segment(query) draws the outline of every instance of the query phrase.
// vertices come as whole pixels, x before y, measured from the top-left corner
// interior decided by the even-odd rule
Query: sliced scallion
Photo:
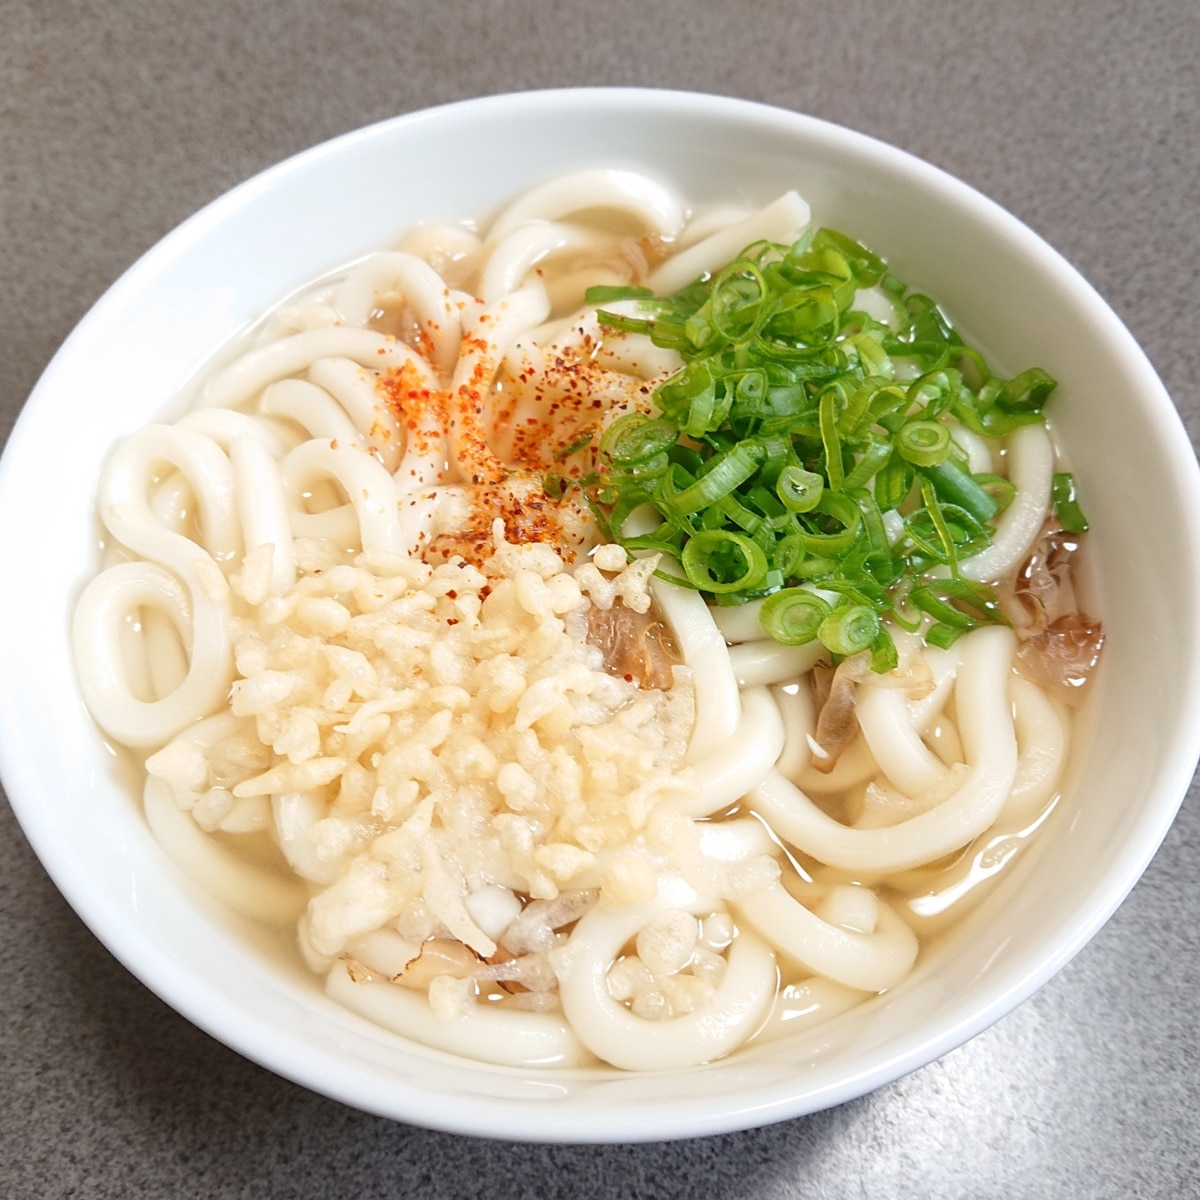
[[[1079,505],[1075,478],[1072,472],[1057,472],[1052,475],[1052,495],[1056,516],[1061,527],[1064,531],[1077,534],[1087,532],[1090,527],[1087,519]]]
[[[776,492],[786,508],[793,512],[810,512],[820,500],[825,486],[824,477],[819,473],[807,470],[797,464],[790,464],[781,471],[776,483]]]
[[[791,645],[807,644],[817,638],[819,630],[832,611],[830,604],[820,596],[805,588],[785,588],[770,595],[763,601],[760,616],[761,624],[769,636],[782,644]]]
[[[905,460],[920,468],[934,468],[946,458],[950,451],[951,438],[949,428],[936,420],[917,420],[908,422],[897,432],[895,440],[896,449]]]
[[[685,365],[653,391],[657,414],[630,414],[615,421],[599,440],[599,470],[583,486],[601,527],[617,537],[627,515],[644,503],[656,507],[664,523],[654,534],[621,540],[628,550],[658,549],[682,563],[686,585],[733,605],[761,597],[766,633],[792,645],[818,636],[837,656],[870,649],[874,670],[888,670],[898,659],[887,625],[913,630],[927,624],[930,643],[947,646],[966,628],[1004,620],[992,589],[962,581],[958,565],[991,544],[993,521],[1013,500],[1013,484],[999,476],[972,473],[951,434],[954,421],[986,438],[1003,438],[1023,424],[1038,422],[1056,383],[1035,367],[1007,379],[994,376],[980,352],[966,345],[934,298],[907,290],[875,253],[838,231],[817,228],[788,246],[756,242],[724,268],[668,297],[652,297],[642,288],[597,288],[588,293],[589,304],[631,301],[628,313],[597,312],[602,328],[648,334],[657,345],[679,352]],[[1070,474],[1057,474],[1053,496],[1060,524],[1070,533],[1087,529]],[[880,287],[895,310],[885,325],[857,307],[861,290]],[[800,582],[839,596],[832,606]],[[936,567],[951,578],[935,580],[925,573]]]
[[[833,653],[844,656],[852,655],[873,646],[881,631],[879,616],[871,606],[858,604],[839,606],[822,622],[818,630],[818,637]]]
[[[717,594],[734,592],[756,587],[767,574],[768,565],[765,553],[752,539],[742,534],[726,530],[704,530],[693,535],[684,544],[680,560],[688,580],[699,589]]]

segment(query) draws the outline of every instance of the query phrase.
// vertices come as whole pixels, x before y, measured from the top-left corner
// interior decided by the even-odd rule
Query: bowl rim
[[[979,1033],[1030,996],[1072,959],[1105,923],[1140,878],[1170,828],[1190,784],[1200,751],[1200,724],[1189,737],[1172,743],[1158,768],[1164,783],[1154,822],[1145,828],[1135,853],[1126,854],[1094,891],[1103,897],[1060,929],[1036,967],[996,988],[947,1027],[894,1039],[887,1059],[797,1099],[793,1089],[759,1088],[721,1105],[705,1095],[669,1104],[606,1107],[589,1123],[587,1103],[537,1108],[537,1136],[530,1136],[527,1106],[485,1097],[455,1095],[449,1103],[431,1103],[430,1092],[401,1080],[390,1085],[325,1070],[296,1053],[290,1034],[268,1026],[248,1028],[243,1019],[225,1015],[221,993],[179,972],[178,965],[126,925],[116,908],[73,873],[40,807],[39,765],[28,747],[0,736],[0,778],[21,827],[48,874],[80,918],[125,967],[185,1018],[249,1059],[312,1090],[364,1110],[440,1130],[519,1141],[556,1142],[618,1142],[690,1137],[740,1130],[818,1111],[860,1096],[929,1063]],[[0,513],[15,510],[14,467],[34,434],[34,418],[84,333],[153,287],[159,273],[233,213],[322,160],[335,159],[350,147],[423,124],[467,119],[485,106],[493,117],[498,107],[513,117],[549,106],[582,110],[601,106],[612,112],[679,112],[689,119],[736,117],[838,142],[854,150],[903,168],[978,211],[1067,281],[1089,320],[1098,322],[1116,340],[1143,385],[1162,431],[1177,430],[1179,437],[1163,440],[1171,455],[1167,465],[1182,487],[1200,498],[1200,469],[1181,421],[1153,367],[1124,324],[1081,274],[1027,225],[969,185],[923,159],[873,137],[817,117],[758,102],[695,91],[634,87],[545,88],[487,95],[389,117],[326,140],[269,166],[210,201],[143,253],[96,301],[51,359],[14,424],[0,462]],[[1200,650],[1187,661],[1187,708],[1200,712]]]

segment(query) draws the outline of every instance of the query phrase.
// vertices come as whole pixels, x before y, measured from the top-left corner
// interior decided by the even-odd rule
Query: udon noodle
[[[483,230],[427,224],[280,307],[199,384],[186,415],[124,439],[104,466],[97,500],[109,557],[78,603],[73,637],[83,695],[106,735],[145,758],[144,811],[156,838],[189,876],[236,912],[293,930],[303,957],[338,1002],[414,1040],[493,1063],[679,1069],[832,1017],[905,979],[924,939],[959,917],[1053,807],[1069,743],[1069,705],[1028,655],[1028,622],[989,622],[942,649],[895,625],[896,666],[881,672],[833,655],[818,641],[786,646],[765,636],[757,602],[723,608],[672,582],[669,555],[625,553],[577,484],[597,471],[599,435],[628,413],[654,414],[655,387],[681,366],[676,351],[606,325],[583,295],[593,286],[643,285],[660,296],[717,271],[750,243],[793,243],[810,218],[795,192],[761,209],[690,212],[671,188],[623,171],[599,170],[554,180],[517,199]],[[966,579],[1008,582],[1012,610],[1073,615],[1069,573],[1051,563],[1065,540],[1046,525],[1056,455],[1044,424],[1033,422],[998,440],[952,430],[972,472],[1006,478],[1014,492],[987,549],[960,564]],[[654,526],[641,509],[625,521],[624,534]]]

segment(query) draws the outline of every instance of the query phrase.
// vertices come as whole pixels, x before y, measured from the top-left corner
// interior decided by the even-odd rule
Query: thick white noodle
[[[461,477],[469,481],[488,469],[504,468],[487,443],[486,434],[491,422],[486,419],[487,396],[506,353],[516,339],[545,320],[549,310],[549,301],[544,287],[538,284],[525,287],[484,308],[476,316],[451,381],[451,428],[448,440],[454,462]]]
[[[821,642],[814,640],[801,646],[787,646],[768,638],[760,638],[754,641],[743,642],[730,648],[729,655],[738,685],[744,688],[788,682],[804,675],[823,657],[829,654]]]
[[[399,251],[382,251],[369,256],[353,269],[335,291],[332,304],[348,325],[365,325],[375,310],[380,309],[393,296],[401,297],[432,344],[434,363],[442,374],[449,375],[459,352],[462,331],[459,310],[442,278],[434,268],[416,255]]]
[[[929,862],[962,847],[989,827],[1000,813],[1016,773],[1017,746],[1007,688],[1015,639],[1010,629],[986,626],[962,637],[962,666],[957,679],[956,706],[969,772],[962,788],[940,805],[887,828],[855,829],[831,819],[793,784],[775,770],[749,794],[749,803],[781,837],[798,849],[828,865],[851,871],[885,872],[903,870]]]
[[[442,482],[446,472],[448,437],[442,425],[440,405],[425,403],[412,421],[403,456],[394,473],[398,495],[403,496],[410,492],[435,486]]]
[[[586,355],[600,366],[625,376],[633,379],[649,380],[662,378],[684,365],[677,350],[656,346],[648,335],[631,333],[605,333],[593,307],[576,311],[568,317],[551,321],[529,332],[531,336],[512,348],[504,364],[509,377],[523,373],[540,375],[559,357]],[[617,300],[604,305],[605,310],[636,317],[640,311],[636,300]]]
[[[625,333],[617,336],[607,335],[595,352],[595,360],[600,366],[644,380],[656,380],[668,376],[683,365],[681,358],[676,350],[656,346],[646,334]]]
[[[174,424],[176,428],[191,430],[210,438],[227,453],[231,442],[237,437],[250,437],[262,443],[267,452],[278,459],[296,444],[296,437],[290,437],[272,421],[224,408],[203,408],[187,413]]]
[[[873,932],[861,932],[828,923],[792,897],[782,883],[777,881],[734,902],[739,915],[783,953],[811,971],[853,988],[876,993],[896,985],[911,969],[919,949],[916,936],[904,921],[877,897],[877,923]]]
[[[735,734],[741,719],[741,702],[728,648],[713,620],[711,610],[699,593],[653,577],[650,584],[653,595],[682,656],[693,672],[695,703],[695,719],[686,761],[693,762],[707,755],[712,748],[726,742]],[[664,570],[682,572],[677,563],[663,565]]]
[[[188,673],[189,658],[175,621],[164,609],[149,605],[140,611],[141,634],[144,653],[140,655],[133,651],[125,656],[130,666],[144,658],[147,671],[147,695],[164,696],[175,690]]]
[[[952,428],[951,438],[967,456],[967,466],[972,474],[991,474],[995,469],[991,449],[984,438],[963,426],[955,424]]]
[[[319,856],[314,839],[315,824],[328,815],[328,802],[313,791],[276,793],[271,796],[272,815],[279,846],[291,866],[301,877],[323,885],[332,884],[341,872],[341,863],[324,861]]]
[[[229,588],[216,559],[232,560],[242,548],[241,534],[234,510],[233,475],[228,458],[212,440],[194,431],[153,425],[128,438],[114,451],[102,473],[98,490],[98,513],[115,539],[145,561],[111,568],[88,584],[76,609],[72,628],[82,690],[91,710],[107,733],[128,745],[142,747],[162,744],[182,728],[213,710],[224,698],[233,675]],[[189,667],[179,686],[168,695],[145,701],[134,695],[119,659],[119,627],[147,607],[164,613],[175,627],[188,655]],[[199,534],[205,545],[161,525],[148,505],[151,482],[164,463],[170,464],[188,481],[199,510]]]
[[[714,271],[729,263],[743,249],[754,242],[764,240],[790,245],[803,231],[811,218],[809,206],[795,191],[790,191],[738,223],[726,227],[667,260],[651,274],[648,284],[658,296],[673,293],[708,272]]]
[[[715,209],[708,209],[693,216],[675,242],[676,252],[681,251],[749,217],[753,211],[744,207],[730,207]]]
[[[795,684],[773,688],[772,693],[784,725],[785,741],[775,767],[788,779],[796,782],[812,758],[811,738],[815,730],[816,713],[812,692],[805,680]]]
[[[240,529],[234,506],[232,470],[227,456],[211,438],[190,430],[166,425],[152,425],[131,435],[118,445],[106,463],[99,482],[97,504],[100,517],[117,540],[136,553],[177,570],[179,562],[190,564],[197,553],[221,561],[233,561],[242,551]],[[187,481],[198,506],[198,542],[162,528],[150,510],[148,500],[153,479],[162,472],[162,463],[172,464]]]
[[[763,638],[764,630],[761,621],[761,610],[764,602],[760,599],[737,605],[712,607],[714,621],[726,641],[734,645],[744,642],[754,642]]]
[[[749,1039],[764,1019],[776,994],[777,970],[773,953],[754,933],[742,932],[729,949],[725,974],[711,999],[687,1015],[657,1021],[639,1017],[609,995],[608,974],[626,944],[666,908],[681,907],[700,917],[710,915],[693,904],[680,903],[679,889],[660,887],[660,895],[653,901],[616,910],[595,906],[577,923],[565,947],[555,954],[563,1011],[585,1045],[603,1061],[628,1070],[669,1070],[692,1066],[724,1056]]]
[[[255,398],[268,385],[306,370],[319,359],[340,357],[350,359],[368,368],[383,370],[408,368],[429,387],[438,387],[435,374],[418,354],[397,339],[371,330],[344,326],[332,326],[303,331],[249,351],[217,374],[204,389],[204,402],[213,406],[241,408]]]
[[[614,862],[630,855],[652,863],[655,871],[667,870],[678,873],[695,890],[697,897],[703,890],[706,903],[714,908],[720,905],[722,892],[731,889],[721,886],[729,880],[722,868],[731,864],[742,864],[757,857],[778,855],[780,847],[771,837],[762,822],[752,815],[713,821],[692,818],[665,855],[656,847],[648,846],[644,835],[625,846],[611,847],[597,852],[594,863],[571,880],[571,889],[578,890],[601,888],[605,881],[605,874]],[[666,802],[661,811],[668,809],[680,810]]]
[[[761,821],[752,816],[729,818],[719,822],[697,821],[693,827],[699,852],[708,859],[724,863],[743,862],[760,855],[775,855],[780,851]]]
[[[302,885],[275,872],[255,867],[202,832],[189,814],[178,807],[169,787],[159,779],[148,777],[144,789],[144,807],[148,823],[156,839],[179,868],[199,887],[234,911],[258,921],[269,923],[292,923],[299,917],[307,901],[307,893]]]
[[[296,567],[292,533],[278,463],[261,443],[249,437],[240,436],[233,439],[229,450],[244,541],[248,553],[265,546],[270,546],[271,561],[269,590],[279,595],[291,589],[296,579]]]
[[[606,210],[626,214],[642,225],[644,229],[665,238],[674,238],[683,227],[685,215],[683,206],[675,192],[638,173],[616,169],[594,169],[556,178],[525,193],[496,217],[488,232],[488,242],[499,241],[528,221],[556,221],[578,212]]]
[[[947,650],[934,647],[926,647],[922,655],[932,674],[934,686],[928,694],[918,699],[908,701],[909,718],[913,727],[922,736],[928,731],[944,708],[953,691],[957,673],[961,664],[962,642],[958,642]]]
[[[345,410],[355,428],[376,454],[389,472],[396,471],[404,448],[404,433],[394,414],[376,390],[377,374],[347,358],[322,358],[314,362],[308,372],[309,381],[328,392]]]
[[[326,988],[330,998],[371,1021],[419,1043],[478,1061],[507,1066],[581,1067],[592,1062],[591,1056],[565,1022],[556,1015],[497,1008],[491,1005],[474,1005],[446,1023],[434,1016],[424,993],[380,980],[353,981],[347,963],[339,961],[328,972]]]
[[[1041,530],[1050,501],[1054,459],[1054,450],[1045,427],[1039,423],[1019,427],[1007,440],[1008,479],[1017,488],[1013,501],[998,520],[991,546],[960,563],[960,574],[967,579],[981,583],[998,579],[1016,569],[1028,555]]]
[[[433,223],[421,223],[410,228],[396,245],[399,250],[413,255],[426,262],[452,285],[451,303],[455,303],[462,294],[454,295],[455,290],[474,274],[482,241],[478,234],[462,225],[449,225]]]
[[[580,251],[601,249],[611,240],[596,232],[561,222],[539,220],[522,225],[493,246],[489,253],[478,290],[481,300],[490,304],[517,290],[525,281],[527,275],[540,261],[554,253],[564,250]]]
[[[428,545],[434,537],[466,528],[474,510],[467,489],[461,485],[446,485],[423,490],[405,491],[398,496],[398,510],[402,542],[413,552],[419,547]]]
[[[865,312],[869,316],[895,331],[899,325],[896,303],[890,295],[878,286],[857,289],[852,304],[854,310]]]
[[[118,564],[99,575],[87,585],[74,611],[72,634],[80,685],[87,706],[106,733],[119,742],[137,749],[162,745],[188,724],[209,712],[224,700],[234,674],[227,615],[219,605],[206,606],[198,629],[194,620],[188,593],[175,574],[153,563],[141,561]],[[143,700],[134,692],[122,650],[122,626],[148,608],[164,613],[174,626],[188,654],[189,664],[184,681],[166,696]]]
[[[1009,684],[1015,715],[1015,727],[1019,750],[1018,766],[1011,791],[1002,813],[1003,818],[1011,823],[1022,824],[1036,816],[1052,798],[1059,784],[1065,763],[1068,736],[1067,723],[1059,709],[1041,688],[1020,676],[1014,676]]]
[[[187,479],[177,470],[172,470],[156,484],[152,484],[148,505],[150,513],[157,524],[174,532],[187,536],[189,522],[196,509],[195,496]]]
[[[915,796],[937,785],[946,776],[946,768],[925,744],[911,722],[907,703],[903,692],[893,688],[873,686],[863,686],[858,689],[856,713],[861,731],[881,771],[899,790],[909,796]]]
[[[810,755],[807,764],[794,780],[798,787],[821,796],[833,796],[846,793],[871,779],[879,770],[864,739],[858,734],[841,754],[832,770],[827,772],[820,771],[814,766],[815,756]],[[810,742],[810,752],[814,746]]]
[[[799,983],[783,985],[780,991],[767,1022],[755,1036],[754,1045],[758,1046],[820,1025],[860,1004],[870,993],[851,988],[820,976],[814,976]]]
[[[306,431],[311,438],[322,438],[348,445],[365,445],[365,440],[343,408],[327,391],[306,380],[288,378],[268,385],[260,398],[259,407],[262,413],[292,420]]]
[[[327,529],[336,528],[333,538],[344,546],[357,541],[365,552],[406,553],[408,549],[403,540],[397,510],[395,485],[391,475],[370,454],[355,446],[341,446],[314,439],[297,446],[282,462],[280,472],[285,495],[288,499],[291,525],[297,536],[328,536]],[[310,514],[303,509],[303,496],[313,480],[323,477],[335,478],[349,499],[349,503],[324,513]],[[354,535],[349,543],[345,540],[348,520]],[[336,517],[341,523],[335,527],[331,524]]]
[[[784,725],[773,697],[765,687],[748,688],[742,695],[742,714],[738,725],[728,740],[707,748],[704,757],[691,760],[688,771],[696,786],[688,797],[669,801],[670,807],[694,818],[707,816],[730,807],[766,776],[778,759],[785,742]]]

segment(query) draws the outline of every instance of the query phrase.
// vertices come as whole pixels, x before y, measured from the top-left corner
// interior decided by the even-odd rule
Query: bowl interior
[[[1200,483],[1189,441],[1156,376],[1126,330],[1086,283],[1027,228],[962,184],[896,150],[813,119],[736,101],[666,92],[584,90],[487,98],[378,124],[303,154],[255,178],[201,212],[148,253],[110,290],[61,349],[26,407],[0,467],[0,557],[10,567],[0,601],[0,770],[20,822],[57,885],[107,946],[166,1001],[226,1043],[284,1075],[367,1110],[457,1131],[542,1140],[631,1140],[713,1133],[816,1110],[863,1093],[959,1044],[1027,996],[1084,944],[1128,892],[1162,839],[1192,776],[1200,727],[1197,579]],[[898,989],[820,1030],[686,1074],[631,1076],[609,1071],[542,1074],[467,1064],[385,1033],[332,1005],[278,946],[217,910],[180,877],[146,830],[122,758],[106,747],[78,699],[67,640],[72,608],[95,562],[94,488],[102,456],[119,438],[165,412],[188,379],[240,328],[299,286],[393,239],[414,221],[481,218],[523,188],[566,170],[598,165],[636,168],[677,186],[693,203],[764,202],[793,186],[811,202],[815,221],[847,230],[887,256],[900,277],[937,297],[1003,370],[1040,364],[1061,381],[1051,419],[1076,471],[1091,519],[1090,604],[1105,619],[1109,640],[1064,804],[1004,885]]]

